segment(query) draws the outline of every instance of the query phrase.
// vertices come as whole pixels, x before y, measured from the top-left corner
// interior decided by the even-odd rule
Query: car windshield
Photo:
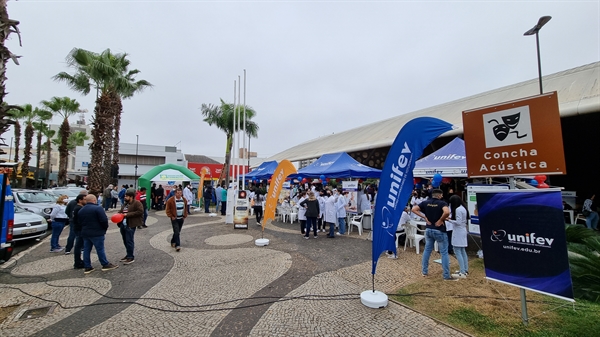
[[[55,196],[65,195],[70,198],[75,197],[79,194],[79,192],[74,190],[66,189],[62,189],[58,190],[53,190],[53,194],[57,195]]]
[[[17,197],[21,203],[54,203],[56,202],[56,198],[49,194],[50,193],[42,192],[17,192]]]
[[[28,211],[16,205],[14,207],[14,212],[17,213],[23,213],[28,212]]]

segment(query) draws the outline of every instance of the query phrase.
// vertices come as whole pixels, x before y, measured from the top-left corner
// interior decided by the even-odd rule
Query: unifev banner
[[[401,214],[413,190],[413,171],[416,160],[421,156],[423,149],[427,146],[436,138],[445,132],[452,130],[452,125],[442,120],[430,117],[418,117],[405,124],[399,132],[388,153],[382,172],[375,206],[373,224],[372,259],[372,274],[375,274],[378,260],[383,251],[388,250],[396,252],[395,239],[395,234]]]
[[[485,272],[488,279],[512,285],[567,300],[573,301],[573,292],[567,252],[565,228],[562,207],[561,191],[557,189],[547,189],[543,190],[515,190],[491,192],[477,192],[477,199]]]
[[[359,184],[357,180],[355,181],[342,181],[342,190],[348,192],[347,199],[347,209],[346,207],[347,212],[352,213],[357,213],[358,211],[357,202],[358,198],[357,193]]]
[[[264,214],[264,219],[262,225],[262,230],[264,230],[264,227],[269,219],[274,220],[275,216],[275,212],[280,194],[283,186],[287,177],[291,174],[297,172],[296,168],[290,161],[286,160],[282,160],[277,167],[274,172],[272,176],[271,181],[267,195]]]

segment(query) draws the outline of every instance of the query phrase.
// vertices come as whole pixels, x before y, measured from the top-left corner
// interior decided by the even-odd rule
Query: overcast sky
[[[132,67],[141,71],[138,78],[147,80],[155,86],[125,101],[120,141],[134,143],[138,134],[140,144],[178,146],[184,153],[214,156],[224,156],[225,134],[204,122],[199,108],[204,103],[219,104],[220,98],[232,103],[234,81],[247,72],[246,103],[258,112],[254,120],[260,127],[258,139],[251,139],[251,149],[261,157],[268,157],[308,140],[537,77],[536,36],[522,36],[545,14],[553,18],[539,33],[543,74],[550,74],[600,60],[600,1],[192,1],[30,1],[8,1],[9,16],[20,21],[23,48],[14,33],[7,44],[13,53],[22,56],[19,67],[9,62],[6,101],[11,104],[37,104],[54,96],[68,96],[76,99],[90,112],[85,119],[89,121],[93,112],[95,95],[84,96],[68,89],[65,84],[52,81],[50,77],[62,71],[74,72],[65,66],[65,57],[74,46],[100,53],[107,48],[116,53],[128,52]],[[2,136],[9,142],[11,130]]]

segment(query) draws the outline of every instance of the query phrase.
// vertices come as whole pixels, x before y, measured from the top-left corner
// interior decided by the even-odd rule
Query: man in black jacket
[[[79,194],[74,201],[77,202],[76,203],[71,213],[70,226],[74,234],[74,269],[80,269],[84,268],[84,264],[82,258],[83,240],[81,236],[81,225],[79,222],[79,218],[78,213],[86,203],[87,192],[86,194]]]
[[[69,255],[71,251],[75,242],[76,234],[74,230],[73,221],[73,211],[78,203],[77,198],[70,201],[69,202],[66,207],[65,212],[69,219],[69,235],[67,240],[67,244],[65,248],[65,255]],[[87,190],[83,189],[79,193],[79,195],[84,197],[88,194]]]
[[[95,195],[89,194],[86,198],[86,203],[78,213],[78,221],[81,226],[81,237],[83,238],[84,248],[83,256],[84,264],[84,274],[89,274],[96,269],[92,267],[90,255],[92,246],[96,249],[99,261],[102,265],[102,271],[110,271],[119,267],[114,265],[107,260],[105,253],[104,245],[105,235],[108,228],[108,219],[104,211],[101,206],[97,205],[97,199]]]

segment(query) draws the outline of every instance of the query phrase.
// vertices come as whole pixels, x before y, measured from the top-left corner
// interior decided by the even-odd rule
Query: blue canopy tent
[[[417,161],[413,170],[413,177],[432,177],[438,173],[442,175],[442,177],[467,177],[466,154],[464,141],[457,137],[443,147],[431,154]]]
[[[381,174],[381,170],[377,169],[361,164],[344,152],[338,152],[340,153],[325,154],[310,165],[297,171],[297,174],[291,175],[289,176],[293,178],[301,177],[306,178],[319,178],[322,174],[328,178],[375,178],[379,179]]]
[[[246,175],[246,179],[250,180],[257,179],[261,180],[270,179],[278,165],[277,161],[267,161],[269,162],[264,162],[258,167],[247,174]]]

